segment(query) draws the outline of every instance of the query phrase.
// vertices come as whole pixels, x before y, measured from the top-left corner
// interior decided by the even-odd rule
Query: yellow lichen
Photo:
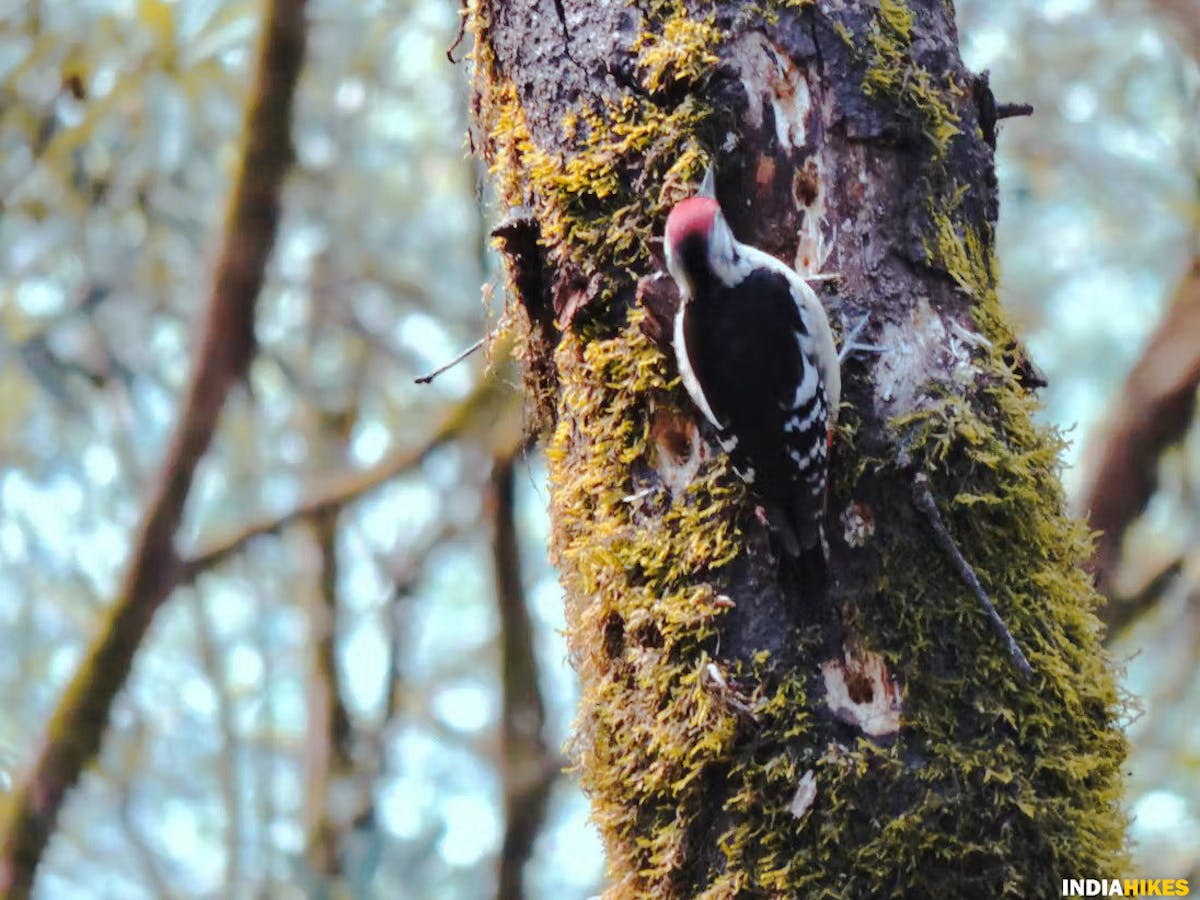
[[[867,56],[867,69],[863,85],[866,94],[897,98],[902,108],[911,109],[920,121],[923,131],[935,150],[935,157],[941,157],[947,152],[950,142],[959,132],[960,118],[953,104],[955,99],[962,96],[962,91],[952,78],[936,75],[916,63],[913,57],[914,15],[903,0],[880,0],[879,12],[868,32],[869,52]]]
[[[595,270],[628,269],[647,262],[652,231],[671,205],[689,192],[702,174],[709,158],[698,135],[713,111],[692,93],[677,103],[663,103],[661,92],[697,85],[710,75],[718,61],[714,49],[723,36],[710,19],[692,19],[678,0],[659,4],[658,17],[633,43],[645,92],[626,93],[613,102],[584,104],[563,116],[563,135],[577,139],[573,152],[567,156],[534,143],[514,86],[501,78],[476,79],[481,108],[477,117],[490,125],[486,155],[506,205],[531,207],[541,227],[541,239],[556,264],[571,265],[588,274]],[[485,41],[478,41],[475,60],[478,72],[490,64]],[[477,35],[485,36],[487,25],[480,8],[471,9]],[[613,294],[620,286],[608,283],[605,290]]]
[[[922,246],[928,263],[946,272],[973,300],[984,301],[993,292],[996,282],[995,260],[991,247],[990,234],[984,236],[975,226],[958,221],[961,202],[967,191],[966,186],[961,186],[946,199],[939,202],[930,197],[929,217],[931,224],[931,233],[922,238]]]
[[[712,12],[706,18],[691,18],[680,5],[665,21],[659,34],[643,32],[633,46],[638,53],[638,67],[641,73],[643,86],[647,91],[654,92],[680,84],[695,83],[709,74],[719,60],[714,50],[722,35],[713,23]]]
[[[661,601],[683,591],[688,611],[698,616],[688,624],[702,626],[713,610],[696,602],[695,575],[721,567],[736,555],[737,546],[728,508],[740,502],[742,488],[728,474],[724,456],[705,464],[680,498],[663,496],[667,489],[654,482],[648,406],[655,395],[666,400],[677,388],[661,352],[640,330],[644,312],[635,309],[628,324],[615,338],[586,341],[566,333],[555,355],[561,383],[557,426],[546,453],[551,468],[552,514],[557,515],[553,553],[590,613],[603,619],[612,608],[620,612],[655,604],[672,613],[673,605]],[[652,493],[631,500],[644,486]],[[647,485],[631,480],[639,470]]]

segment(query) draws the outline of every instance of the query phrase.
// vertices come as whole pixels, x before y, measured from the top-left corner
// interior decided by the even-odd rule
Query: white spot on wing
[[[793,408],[801,407],[812,398],[817,389],[817,372],[815,366],[805,364],[803,377],[796,389],[792,404]]]
[[[753,467],[746,467],[745,469],[741,469],[734,467],[735,472],[745,483],[750,485],[754,484],[756,477],[756,473]]]
[[[814,404],[808,415],[802,420],[793,417],[785,427],[785,431],[808,431],[813,425],[817,417],[825,415],[825,409],[822,403]]]

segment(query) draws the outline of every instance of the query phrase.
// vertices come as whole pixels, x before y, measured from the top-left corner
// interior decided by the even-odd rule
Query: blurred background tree
[[[586,896],[602,884],[602,862],[584,800],[560,766],[574,701],[555,576],[546,563],[543,478],[536,452],[524,453],[515,374],[475,358],[422,387],[412,381],[497,325],[488,229],[498,217],[466,145],[468,62],[448,62],[461,20],[452,2],[310,2],[307,54],[292,124],[295,160],[258,310],[258,356],[227,402],[213,443],[198,471],[177,543],[187,564],[139,651],[96,760],[68,800],[38,877],[40,896],[302,896],[329,892],[401,897]],[[221,217],[241,156],[238,134],[263,6],[248,0],[12,0],[0,4],[0,622],[0,787],[13,790],[116,594],[175,420],[221,239]],[[965,60],[990,72],[999,99],[1034,103],[1035,119],[1006,122],[999,141],[1001,291],[1048,379],[1046,417],[1073,432],[1066,479],[1084,509],[1108,487],[1141,477],[1145,495],[1114,522],[1125,538],[1097,565],[1114,603],[1112,647],[1138,700],[1129,798],[1138,875],[1200,878],[1200,435],[1194,421],[1200,337],[1192,266],[1200,245],[1200,11],[1172,0],[958,1]],[[1089,475],[1159,421],[1136,419],[1167,395],[1169,426],[1112,476]]]

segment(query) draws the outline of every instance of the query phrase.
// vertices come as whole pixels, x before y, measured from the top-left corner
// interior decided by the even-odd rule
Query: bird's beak
[[[710,159],[710,163],[706,171],[705,175],[698,191],[697,196],[708,197],[716,200],[715,179],[715,161]]]

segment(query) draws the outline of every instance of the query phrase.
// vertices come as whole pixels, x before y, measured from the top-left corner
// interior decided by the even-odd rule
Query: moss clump
[[[561,384],[558,424],[547,451],[551,472],[552,552],[566,588],[572,649],[584,692],[574,744],[584,787],[593,797],[593,814],[609,847],[610,859],[632,885],[665,884],[680,858],[690,818],[702,810],[706,769],[730,757],[739,730],[737,713],[704,684],[716,622],[727,611],[710,579],[740,551],[735,516],[743,490],[729,475],[724,456],[708,460],[678,497],[658,481],[654,464],[658,450],[651,435],[652,406],[670,403],[674,386],[662,354],[641,332],[641,312],[634,312],[628,325],[613,338],[587,341],[565,334],[555,356]]]
[[[863,83],[864,92],[869,96],[881,96],[895,100],[902,110],[909,110],[921,124],[922,130],[934,149],[935,158],[944,157],[952,140],[959,134],[959,116],[955,109],[955,99],[964,96],[961,89],[950,76],[936,76],[913,59],[913,44],[915,21],[913,13],[903,0],[881,0],[878,14],[868,30],[869,51],[866,55],[866,72]]]
[[[961,185],[944,200],[931,197],[927,203],[930,232],[922,237],[921,242],[925,258],[928,264],[943,271],[979,306],[994,305],[997,279],[990,226],[985,224],[986,232],[961,221],[961,203],[968,189]],[[1002,315],[997,308],[987,317],[989,322],[997,325]],[[1011,341],[1012,333],[1007,333],[1007,339]]]
[[[643,310],[633,310],[628,324],[614,338],[585,341],[573,334],[565,334],[555,355],[560,381],[558,424],[546,453],[551,466],[552,511],[560,517],[555,529],[554,555],[577,589],[571,592],[593,607],[597,598],[613,597],[629,603],[630,588],[647,604],[658,604],[681,588],[694,600],[689,581],[728,562],[737,552],[736,534],[728,509],[742,500],[743,488],[729,476],[724,455],[703,463],[681,497],[672,497],[654,470],[655,447],[650,435],[652,407],[677,400],[663,353],[642,333]]]
[[[633,46],[638,53],[638,66],[643,87],[652,93],[697,83],[707,76],[719,60],[714,50],[723,34],[714,24],[711,14],[704,18],[693,18],[687,15],[681,5],[676,5],[663,23],[660,34],[642,33]]]
[[[925,795],[910,798],[899,817],[874,841],[875,865],[881,873],[899,866],[923,867],[937,859],[978,869],[980,895],[1055,896],[1055,873],[1080,870],[1118,873],[1124,860],[1120,765],[1128,748],[1115,723],[1122,709],[1100,643],[1094,608],[1098,598],[1082,566],[1090,547],[1085,527],[1065,514],[1057,467],[1061,445],[1056,435],[1030,421],[1036,405],[997,352],[987,347],[980,362],[982,373],[973,397],[949,396],[893,423],[917,467],[928,472],[945,522],[1035,669],[1034,686],[1019,680],[970,593],[928,537],[906,537],[882,529],[879,536],[885,558],[878,587],[881,603],[855,609],[848,627],[871,638],[906,684],[903,746],[919,755]],[[903,782],[902,758],[875,758],[872,762],[886,781]],[[943,890],[963,890],[961,878],[946,881]],[[923,873],[921,883],[938,886],[933,873]],[[982,311],[995,303],[993,294],[979,305]]]
[[[652,232],[674,202],[689,194],[709,161],[698,136],[713,110],[688,90],[710,76],[717,62],[715,49],[724,36],[710,18],[691,18],[680,0],[657,4],[633,46],[641,89],[604,102],[586,98],[562,119],[562,137],[573,147],[570,155],[537,145],[532,139],[515,87],[494,70],[486,40],[488,24],[482,7],[471,10],[479,47],[476,52],[477,93],[481,99],[478,118],[489,123],[487,157],[504,201],[510,206],[529,206],[540,223],[543,241],[555,265],[576,267],[585,277],[602,270],[607,276],[606,294],[615,294],[622,285],[612,283],[612,273],[647,263]]]
[[[664,109],[646,99],[626,95],[618,102],[588,110],[568,120],[563,127],[586,135],[581,151],[565,159],[555,152],[532,148],[525,159],[537,204],[543,237],[557,264],[573,264],[585,273],[629,267],[647,262],[652,230],[674,201],[686,194],[704,167],[706,156],[693,136],[710,112],[690,95],[673,109]],[[658,192],[647,191],[623,177],[624,166],[636,160],[643,174],[639,184],[656,183],[663,186]]]

